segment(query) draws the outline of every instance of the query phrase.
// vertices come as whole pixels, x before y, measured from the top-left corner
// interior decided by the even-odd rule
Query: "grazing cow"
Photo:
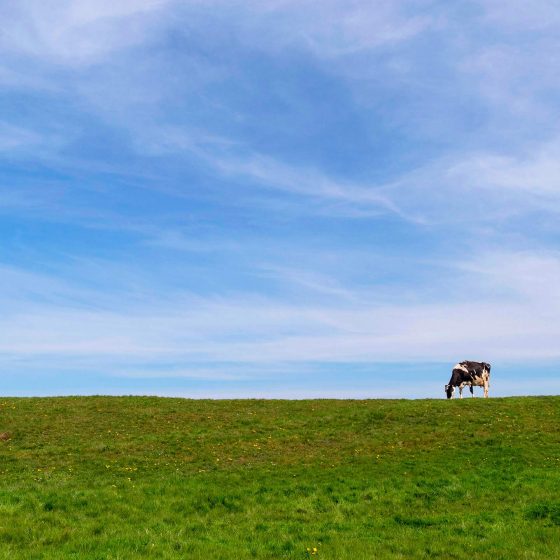
[[[490,375],[491,365],[483,362],[464,361],[455,365],[449,382],[445,387],[445,391],[448,399],[454,397],[455,387],[459,387],[459,392],[460,398],[463,398],[462,393],[464,387],[468,386],[473,397],[474,395],[473,386],[480,386],[484,388],[484,397],[488,398],[489,381]]]

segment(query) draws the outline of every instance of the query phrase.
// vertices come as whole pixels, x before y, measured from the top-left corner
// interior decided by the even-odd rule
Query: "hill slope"
[[[7,432],[0,444],[0,558],[114,558],[330,558],[481,558],[560,558],[560,397],[421,401],[250,401],[204,401],[135,397],[0,399],[0,432]]]

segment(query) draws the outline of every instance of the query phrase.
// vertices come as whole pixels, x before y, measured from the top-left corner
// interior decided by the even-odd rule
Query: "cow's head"
[[[454,393],[454,386],[453,386],[449,384],[447,385],[445,385],[445,391],[448,399],[452,398],[452,397]]]

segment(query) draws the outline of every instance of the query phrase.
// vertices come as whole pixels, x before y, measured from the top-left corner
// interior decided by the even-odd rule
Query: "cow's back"
[[[491,367],[489,363],[482,362],[466,361],[466,360],[460,363],[461,366],[468,371],[471,377],[471,381],[472,385],[476,386],[485,387],[485,390],[489,385],[490,371]]]

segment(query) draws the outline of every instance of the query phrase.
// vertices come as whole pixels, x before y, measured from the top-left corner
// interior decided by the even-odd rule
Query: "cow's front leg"
[[[471,394],[472,398],[476,397],[475,396],[472,384],[470,387],[469,385],[469,387]]]

